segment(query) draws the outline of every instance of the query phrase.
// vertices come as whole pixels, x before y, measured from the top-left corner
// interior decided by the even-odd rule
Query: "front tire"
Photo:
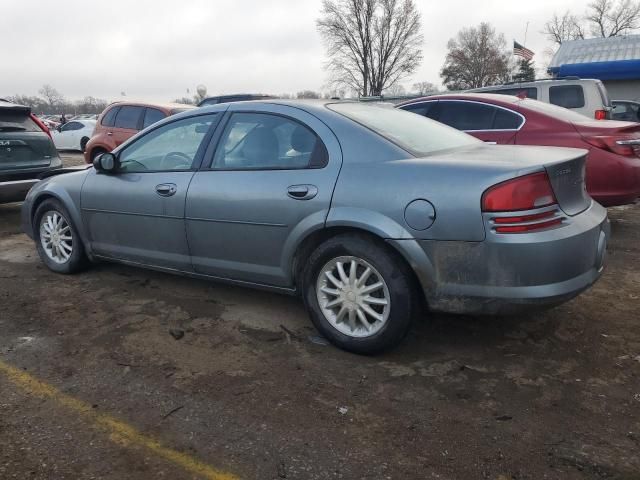
[[[409,330],[416,305],[411,272],[404,262],[382,242],[374,238],[355,234],[343,234],[322,243],[312,254],[303,273],[303,297],[314,326],[333,344],[345,350],[361,354],[371,354],[390,349],[400,343]]]
[[[87,137],[83,137],[80,142],[80,151],[84,153],[86,149],[86,146],[89,140],[89,138]]]
[[[70,274],[81,270],[87,265],[87,259],[82,241],[69,214],[58,200],[48,199],[39,205],[33,218],[36,248],[41,259],[49,269],[57,273]]]

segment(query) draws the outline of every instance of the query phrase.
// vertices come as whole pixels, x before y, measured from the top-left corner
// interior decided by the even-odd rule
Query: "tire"
[[[302,274],[302,295],[314,326],[332,343],[341,349],[360,354],[374,354],[396,347],[408,333],[417,303],[412,273],[401,258],[381,241],[372,237],[355,234],[342,234],[322,243],[311,255]],[[355,264],[355,278],[350,277]],[[326,272],[331,272],[334,280],[330,279]],[[340,317],[344,306],[348,310]],[[382,286],[372,290],[380,282]],[[338,264],[342,263],[342,273]],[[370,314],[371,309],[376,316]],[[370,273],[366,278],[367,269]]]
[[[83,243],[69,214],[59,201],[52,199],[47,199],[39,205],[33,217],[34,233],[34,238],[39,256],[48,268],[56,273],[71,274],[79,271],[86,267],[88,263]],[[47,242],[46,234],[53,238],[53,242],[57,242],[58,247],[52,246],[48,248],[44,245],[52,245],[52,242]]]
[[[84,153],[86,149],[86,145],[89,140],[89,138],[88,137],[84,137],[81,139],[80,146],[80,151]]]

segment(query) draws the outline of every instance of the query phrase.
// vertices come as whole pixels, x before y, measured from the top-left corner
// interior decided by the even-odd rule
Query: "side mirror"
[[[61,132],[62,126],[63,125],[58,125],[56,128],[57,131],[60,132]]]
[[[115,173],[119,168],[119,161],[117,156],[112,153],[104,153],[96,158],[93,163],[93,165],[97,172],[110,173]]]

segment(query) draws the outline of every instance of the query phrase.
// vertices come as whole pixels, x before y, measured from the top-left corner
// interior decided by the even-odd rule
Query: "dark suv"
[[[29,107],[19,105],[0,99],[0,203],[22,201],[31,187],[38,182],[39,175],[50,170],[62,167],[62,162],[54,145],[47,127],[36,117],[32,115]]]

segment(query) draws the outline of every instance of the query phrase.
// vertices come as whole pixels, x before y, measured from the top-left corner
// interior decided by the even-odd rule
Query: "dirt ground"
[[[640,479],[640,205],[610,210],[613,230],[606,273],[594,288],[569,303],[549,311],[512,318],[478,318],[436,315],[417,323],[406,342],[394,352],[374,357],[354,356],[322,343],[299,302],[294,298],[103,263],[73,277],[51,274],[40,262],[31,241],[19,231],[19,204],[0,206],[0,479],[137,479],[228,478],[257,479]]]

